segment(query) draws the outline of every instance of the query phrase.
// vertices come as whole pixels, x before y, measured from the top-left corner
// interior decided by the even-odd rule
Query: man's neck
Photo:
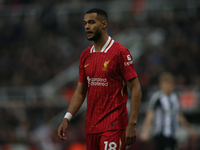
[[[104,46],[108,39],[108,35],[106,34],[104,35],[102,35],[100,39],[97,41],[93,41],[94,46],[95,50],[95,52],[100,52],[103,46]]]

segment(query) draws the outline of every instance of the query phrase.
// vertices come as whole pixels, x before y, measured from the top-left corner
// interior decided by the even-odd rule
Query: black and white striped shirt
[[[159,92],[155,92],[152,96],[149,103],[149,110],[154,110],[155,112],[155,116],[154,120],[155,126],[154,124],[155,131],[155,135],[159,135],[161,134],[166,137],[175,139],[177,135],[178,121],[179,104],[177,95],[174,93],[172,93],[169,95],[164,94],[162,91],[157,91]]]

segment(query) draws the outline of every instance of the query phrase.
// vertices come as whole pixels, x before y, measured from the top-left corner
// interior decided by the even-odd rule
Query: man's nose
[[[91,28],[90,27],[88,23],[85,25],[86,30],[87,29]]]

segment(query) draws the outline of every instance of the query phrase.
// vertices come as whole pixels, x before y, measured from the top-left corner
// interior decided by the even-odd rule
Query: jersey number
[[[105,146],[104,150],[112,150],[116,150],[117,146],[118,145],[114,142],[110,142],[108,145],[108,141],[104,141]],[[109,149],[107,149],[107,148],[108,148]]]

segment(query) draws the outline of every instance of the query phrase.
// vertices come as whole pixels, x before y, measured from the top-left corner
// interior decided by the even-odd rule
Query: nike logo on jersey
[[[85,66],[84,64],[84,68],[88,66],[90,64],[86,64]]]

